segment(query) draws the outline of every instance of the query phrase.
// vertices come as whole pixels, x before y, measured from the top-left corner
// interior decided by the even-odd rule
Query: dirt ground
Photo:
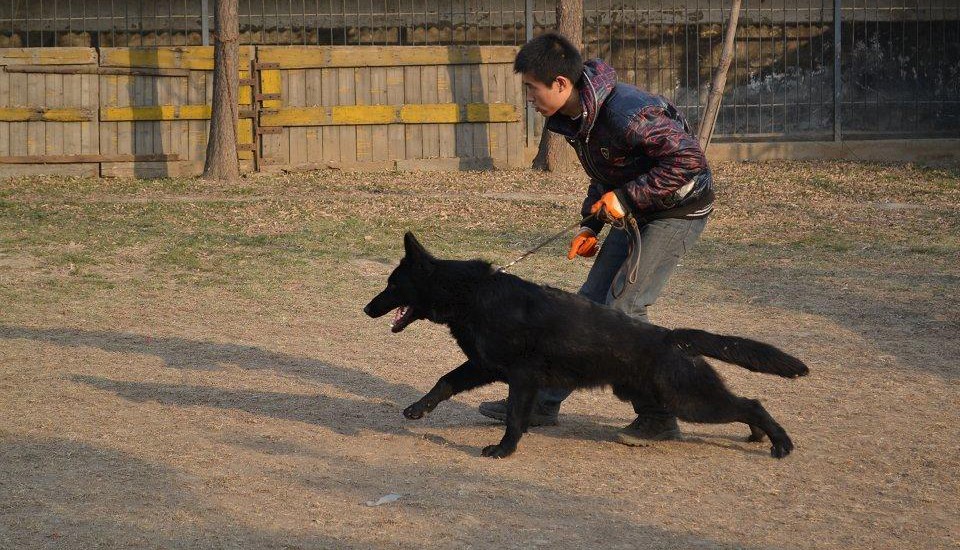
[[[533,428],[507,460],[482,459],[479,449],[500,439],[502,428],[475,413],[478,402],[506,395],[502,385],[456,397],[419,422],[399,414],[463,357],[443,328],[420,322],[393,336],[385,319],[366,319],[360,309],[380,288],[401,250],[401,234],[409,227],[441,257],[482,257],[503,264],[576,217],[584,179],[517,172],[454,174],[286,174],[225,187],[192,180],[139,181],[38,178],[0,181],[0,547],[5,548],[860,548],[958,548],[960,535],[960,169],[844,163],[775,163],[718,165],[719,207],[699,245],[685,257],[651,316],[661,325],[694,327],[757,338],[779,346],[808,362],[812,375],[791,381],[716,364],[735,392],[760,399],[798,444],[795,453],[780,461],[770,458],[767,444],[746,443],[746,426],[681,424],[687,440],[634,449],[612,442],[617,429],[631,420],[631,408],[606,392],[577,392],[564,404],[560,427]],[[586,260],[567,262],[560,242],[518,265],[515,274],[574,291],[590,266]],[[387,494],[401,495],[395,502],[367,506]]]

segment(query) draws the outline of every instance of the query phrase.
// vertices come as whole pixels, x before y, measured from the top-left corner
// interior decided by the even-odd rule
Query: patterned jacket
[[[711,213],[713,200],[712,177],[704,153],[683,117],[671,103],[661,96],[651,94],[626,83],[618,83],[614,69],[597,58],[585,63],[582,84],[579,90],[583,116],[574,119],[558,113],[547,119],[546,128],[565,137],[574,148],[591,181],[581,214],[586,218],[592,205],[607,191],[614,191],[621,203],[637,216],[638,220],[666,217],[701,218]],[[582,224],[599,232],[603,223],[592,219]]]

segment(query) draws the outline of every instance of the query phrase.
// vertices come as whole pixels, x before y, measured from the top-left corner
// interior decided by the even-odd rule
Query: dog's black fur
[[[438,260],[426,251],[410,232],[405,235],[405,256],[389,277],[387,287],[363,309],[370,317],[379,317],[397,308],[392,330],[398,333],[414,320],[425,319],[448,326],[468,360],[439,379],[425,396],[404,410],[406,418],[419,419],[451,396],[498,380],[509,384],[506,432],[499,444],[484,447],[482,455],[499,458],[512,454],[527,427],[538,388],[591,388],[609,386],[620,400],[642,403],[657,402],[682,420],[703,423],[743,422],[750,426],[750,441],[761,441],[765,434],[772,441],[771,455],[780,459],[795,448],[787,434],[758,401],[733,395],[702,356],[712,357],[756,371],[790,378],[808,374],[808,368],[799,360],[770,345],[747,339],[690,329],[670,329],[638,322],[622,312],[557,289],[536,285],[512,275],[495,271],[488,262]]]

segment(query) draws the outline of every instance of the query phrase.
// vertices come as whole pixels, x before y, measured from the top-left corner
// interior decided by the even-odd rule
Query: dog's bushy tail
[[[777,375],[787,378],[803,376],[809,373],[808,367],[800,360],[771,345],[745,338],[717,334],[695,329],[677,329],[671,331],[668,339],[686,353],[706,356],[740,366],[752,371]]]

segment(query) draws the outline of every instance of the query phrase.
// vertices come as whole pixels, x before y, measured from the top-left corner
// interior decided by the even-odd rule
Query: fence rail
[[[716,130],[718,140],[797,140],[899,137],[906,138],[960,136],[960,2],[953,0],[743,0],[740,32]],[[251,45],[355,45],[359,46],[462,45],[517,45],[556,26],[553,0],[239,0],[242,42]],[[711,72],[719,57],[728,0],[584,0],[584,48],[586,56],[606,59],[617,69],[621,79],[664,95],[678,104],[691,121],[698,121],[705,105]],[[92,46],[186,46],[206,44],[212,23],[212,0],[0,0],[0,47]],[[536,140],[540,120],[531,120],[527,140]]]

